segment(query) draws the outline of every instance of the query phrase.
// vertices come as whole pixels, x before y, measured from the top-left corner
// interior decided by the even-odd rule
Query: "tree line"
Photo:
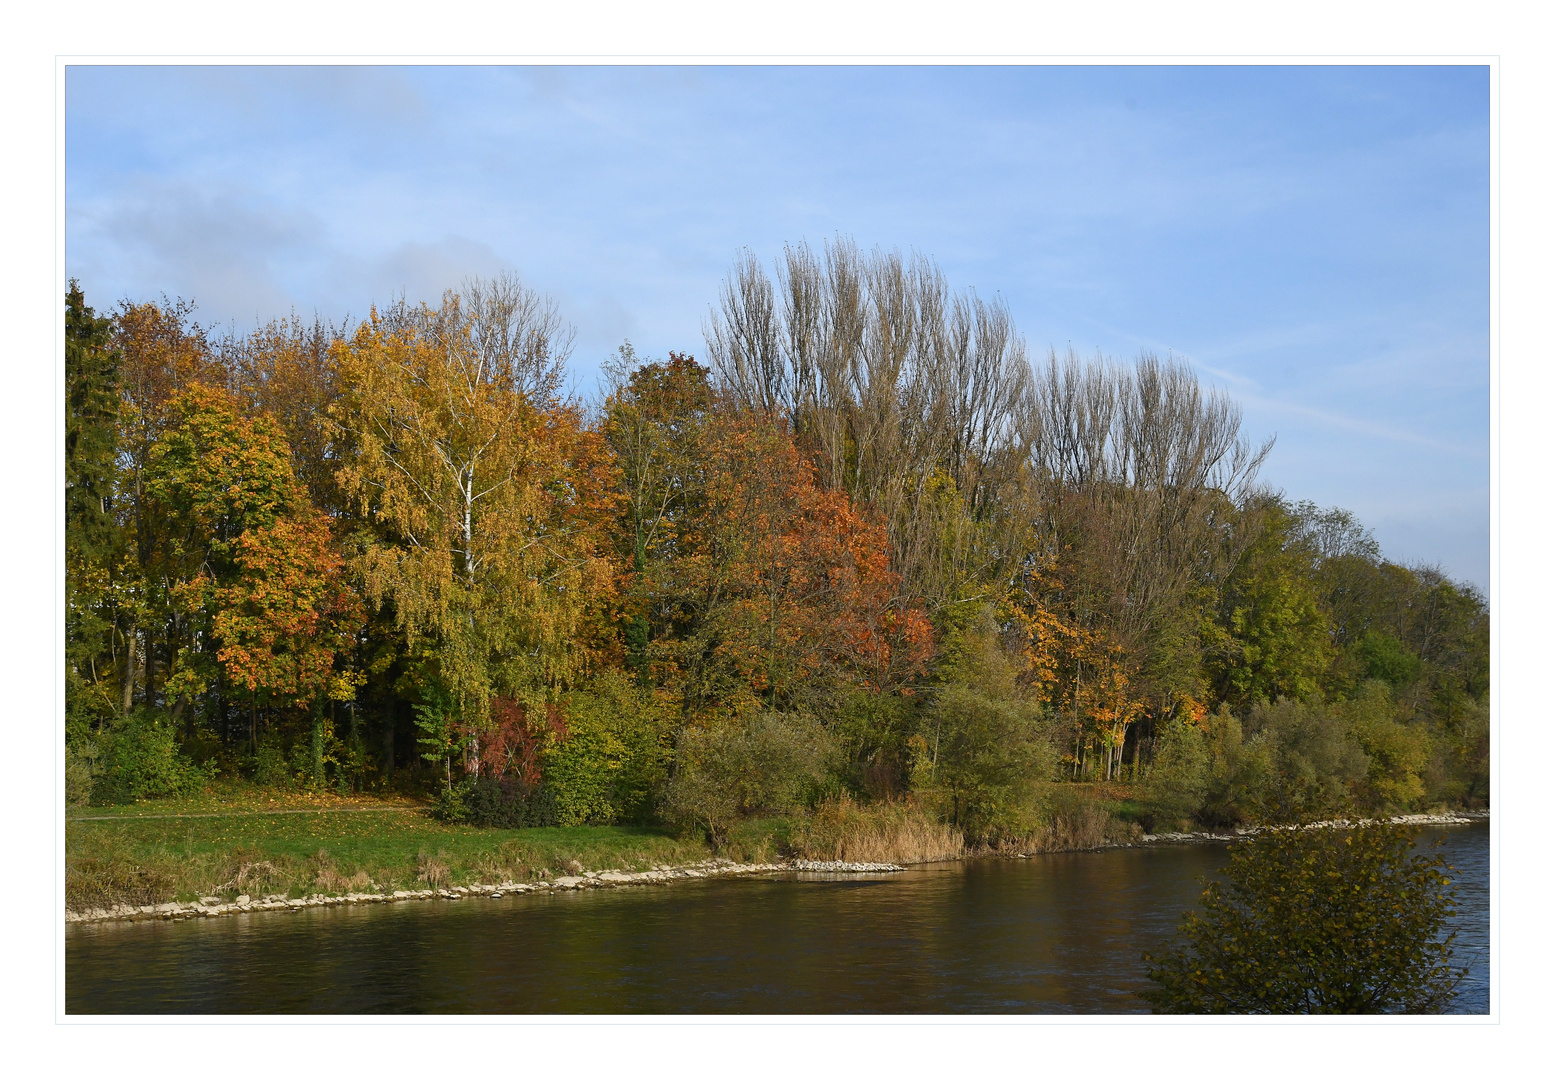
[[[687,353],[646,361],[623,345],[591,402],[563,392],[572,336],[552,303],[511,278],[468,282],[433,306],[394,302],[353,326],[280,319],[243,335],[202,329],[185,302],[132,303],[98,315],[72,283],[66,311],[67,786],[72,799],[118,800],[185,790],[220,774],[272,785],[358,790],[406,785],[437,793],[447,815],[504,824],[675,819],[718,835],[742,815],[836,799],[917,802],[975,838],[993,841],[1036,828],[1071,781],[1132,784],[1146,821],[1250,820],[1343,807],[1479,802],[1488,795],[1488,615],[1482,595],[1432,569],[1389,563],[1353,514],[1292,501],[1257,482],[1271,445],[1248,442],[1235,403],[1172,358],[1030,357],[1004,303],[952,290],[932,262],[838,242],[788,248],[771,273],[751,255],[737,261],[708,317],[704,366]]]

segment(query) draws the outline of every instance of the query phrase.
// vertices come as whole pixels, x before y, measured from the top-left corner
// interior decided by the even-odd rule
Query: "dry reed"
[[[911,802],[892,802],[861,805],[845,796],[824,803],[795,832],[789,842],[796,856],[819,861],[831,861],[911,864],[956,858],[963,853],[965,842],[961,833]]]
[[[433,888],[441,888],[450,881],[450,869],[447,862],[448,854],[440,851],[437,858],[433,858],[423,851],[417,855],[417,881]]]

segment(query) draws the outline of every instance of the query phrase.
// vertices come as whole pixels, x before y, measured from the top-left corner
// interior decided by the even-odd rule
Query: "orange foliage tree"
[[[343,566],[326,517],[308,505],[304,490],[292,471],[288,446],[274,421],[265,414],[247,415],[238,401],[226,392],[195,383],[169,402],[167,427],[150,452],[147,488],[167,523],[163,564],[172,579],[170,593],[187,641],[168,681],[168,698],[183,701],[204,691],[219,672],[226,677],[229,696],[246,696],[254,703],[313,707],[315,744],[320,743],[321,707],[324,699],[349,700],[356,678],[338,667],[361,621],[361,605],[345,584]]]
[[[820,490],[812,469],[785,430],[760,417],[721,410],[704,427],[695,460],[699,474],[677,535],[675,558],[653,568],[649,589],[670,612],[673,625],[657,650],[681,675],[688,710],[717,705],[735,710],[761,699],[771,706],[790,701],[814,680],[844,678],[881,690],[898,688],[922,668],[932,650],[932,632],[921,610],[900,599],[883,526],[851,503],[846,494]]]

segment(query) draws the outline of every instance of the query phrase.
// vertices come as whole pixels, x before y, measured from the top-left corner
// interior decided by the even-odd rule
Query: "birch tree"
[[[408,644],[433,659],[437,678],[466,727],[481,729],[495,693],[544,697],[577,673],[588,656],[585,617],[611,586],[613,564],[603,540],[617,485],[604,441],[583,427],[580,411],[557,396],[571,335],[551,304],[508,277],[446,293],[440,307],[399,305],[371,317],[335,348],[342,397],[332,410],[332,434],[349,456],[337,479],[366,527],[357,563],[370,601],[391,607]]]

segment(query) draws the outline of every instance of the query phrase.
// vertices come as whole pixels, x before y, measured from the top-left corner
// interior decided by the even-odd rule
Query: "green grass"
[[[700,862],[714,854],[703,840],[658,827],[610,826],[499,830],[441,823],[428,815],[428,804],[405,797],[340,796],[273,791],[230,780],[189,798],[106,807],[70,807],[66,827],[66,904],[71,910],[192,900],[200,896],[292,896],[524,881],[594,870],[635,870]],[[751,818],[735,825],[720,856],[739,862],[766,862],[809,846],[809,816]],[[1103,819],[1128,822],[1138,808],[1122,785],[1063,785],[1074,801],[1090,803]],[[1106,831],[1099,818],[1088,831],[1073,828],[1042,840],[1040,851],[1094,846]]]
[[[345,892],[529,880],[589,870],[628,869],[701,862],[712,854],[704,842],[662,828],[631,826],[568,827],[500,830],[439,823],[409,800],[334,799],[268,793],[239,787],[211,792],[191,799],[146,802],[126,807],[71,808],[66,827],[66,899],[70,909],[191,900],[198,896],[341,894]],[[738,861],[769,861],[783,849],[793,824],[779,817],[742,822],[720,855]]]

